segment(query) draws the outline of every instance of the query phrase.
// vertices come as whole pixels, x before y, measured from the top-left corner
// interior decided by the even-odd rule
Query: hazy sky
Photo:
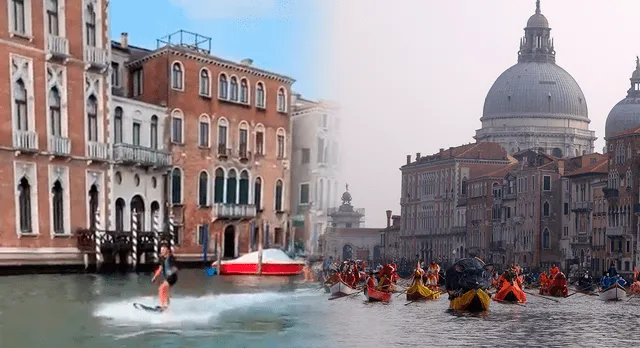
[[[343,149],[345,179],[349,183],[354,206],[367,208],[367,227],[385,226],[385,210],[390,209],[398,215],[401,179],[399,167],[405,163],[407,154],[430,154],[444,148],[474,141],[472,137],[480,126],[484,99],[491,85],[502,72],[517,62],[517,52],[527,19],[535,12],[535,0],[458,0],[452,1],[416,0],[363,0],[329,1],[326,9],[325,40],[322,44],[328,61],[323,92],[342,103],[344,132]],[[626,95],[636,56],[640,51],[637,15],[640,11],[640,0],[607,1],[583,0],[541,0],[541,10],[550,23],[555,44],[557,63],[571,74],[580,85],[586,97],[592,129],[596,131],[596,149],[602,152],[605,121],[610,109]]]

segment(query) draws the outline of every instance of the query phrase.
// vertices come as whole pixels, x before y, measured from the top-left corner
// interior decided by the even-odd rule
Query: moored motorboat
[[[426,286],[422,284],[422,283],[419,279],[414,281],[414,282],[406,291],[406,295],[407,301],[433,300],[438,299],[440,295],[440,291],[434,291],[430,289]]]
[[[351,295],[356,293],[360,291],[360,290],[351,287],[344,282],[344,281],[341,280],[336,283],[330,286],[330,292],[332,296],[342,296]]]
[[[369,287],[370,286],[365,286],[364,289],[364,293],[366,297],[369,302],[379,302],[377,301],[386,302],[390,302],[392,293],[390,292],[377,290],[377,289]]]
[[[599,299],[606,301],[618,301],[626,298],[627,294],[623,286],[617,282],[608,288],[602,290],[598,293]]]
[[[301,273],[305,265],[304,261],[294,260],[292,259],[279,249],[264,249],[262,256],[261,275],[274,275],[285,276],[296,275]],[[220,267],[220,274],[227,275],[258,275],[259,252],[253,252],[244,255],[234,260],[222,261]],[[214,266],[218,263],[216,262]]]

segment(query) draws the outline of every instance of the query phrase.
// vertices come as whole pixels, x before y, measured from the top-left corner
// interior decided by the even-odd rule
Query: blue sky
[[[113,40],[119,40],[121,32],[129,32],[129,44],[149,48],[156,48],[156,40],[166,35],[182,29],[210,37],[212,41],[212,54],[228,59],[238,61],[244,58],[251,58],[258,67],[290,76],[297,80],[293,89],[309,98],[323,98],[320,91],[318,73],[313,67],[318,66],[316,57],[320,47],[320,11],[314,7],[315,1],[305,0],[110,0],[110,27]]]

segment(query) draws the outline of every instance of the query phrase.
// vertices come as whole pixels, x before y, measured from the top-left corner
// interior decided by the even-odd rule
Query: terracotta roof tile
[[[617,138],[620,137],[628,135],[636,134],[640,134],[640,126],[633,128],[624,131],[613,136],[608,138],[609,139]]]
[[[509,160],[510,157],[499,143],[483,142],[480,143],[472,143],[455,147],[452,147],[431,155],[421,157],[418,161],[412,163],[410,164],[431,162],[433,161],[446,160],[454,158],[459,159],[475,159],[498,160]]]
[[[564,176],[570,177],[586,174],[604,174],[608,173],[608,158],[604,158],[584,167],[574,170]]]

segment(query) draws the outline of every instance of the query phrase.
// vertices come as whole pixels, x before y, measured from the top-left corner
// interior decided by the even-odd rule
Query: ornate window
[[[200,117],[199,124],[199,141],[198,145],[201,147],[206,148],[210,147],[210,121],[209,116],[205,115],[201,115]]]
[[[179,62],[174,62],[172,66],[172,79],[171,77],[172,84],[172,88],[176,90],[183,90],[184,84],[184,77],[182,64]]]
[[[96,31],[96,12],[94,8],[94,5],[90,3],[86,6],[85,11],[85,27],[86,41],[86,45],[92,47],[96,47],[97,34]]]
[[[280,112],[286,112],[286,93],[284,88],[280,88],[278,91],[277,98],[277,111]]]
[[[249,95],[248,82],[246,78],[241,79],[240,94],[240,102],[246,104],[250,103],[249,102]]]
[[[182,174],[180,168],[174,168],[171,175],[171,204],[182,204]]]
[[[214,203],[223,203],[224,201],[224,195],[225,177],[224,170],[220,168],[219,168],[215,170],[214,193]]]
[[[17,125],[17,129],[21,131],[29,131],[29,119],[27,103],[27,92],[24,81],[22,79],[18,79],[15,83],[14,90],[14,105]]]
[[[87,109],[88,131],[88,141],[98,142],[98,124],[97,111],[98,113],[97,106],[97,99],[94,95],[90,95],[87,101]]]
[[[208,69],[204,68],[200,71],[199,90],[199,94],[202,96],[210,96],[210,77]]]
[[[152,115],[151,119],[150,128],[150,147],[153,149],[158,149],[158,118],[156,115]]]
[[[265,107],[265,92],[264,85],[261,81],[256,84],[256,95],[255,99],[256,107],[263,108]]]
[[[243,170],[240,175],[239,186],[239,204],[241,204],[245,205],[249,204],[249,175],[247,170]]]
[[[206,171],[202,171],[199,176],[198,202],[198,206],[203,207],[208,206],[208,192],[209,182],[208,184],[209,177],[208,173]]]
[[[53,228],[54,234],[65,234],[65,226],[64,219],[65,221],[64,208],[64,193],[62,185],[59,180],[56,180],[52,188],[52,201],[53,223]]]
[[[236,204],[237,202],[237,197],[236,193],[237,187],[237,175],[235,169],[230,169],[226,180],[227,187],[225,188],[227,189],[226,194],[226,203],[231,204]]]
[[[228,83],[227,76],[223,73],[219,75],[218,87],[219,93],[219,98],[224,100],[228,99],[228,87],[229,89]]]
[[[234,76],[232,76],[230,82],[230,100],[233,101],[238,101],[238,82],[236,77]]]
[[[114,113],[114,143],[122,143],[123,139],[123,109],[120,107],[116,107]]]
[[[19,215],[20,231],[23,233],[33,233],[32,224],[31,199],[31,186],[28,179],[24,176],[20,181],[18,186],[19,198]]]
[[[283,210],[283,183],[279,178],[276,182],[275,189],[275,208],[276,212],[282,212]]]

